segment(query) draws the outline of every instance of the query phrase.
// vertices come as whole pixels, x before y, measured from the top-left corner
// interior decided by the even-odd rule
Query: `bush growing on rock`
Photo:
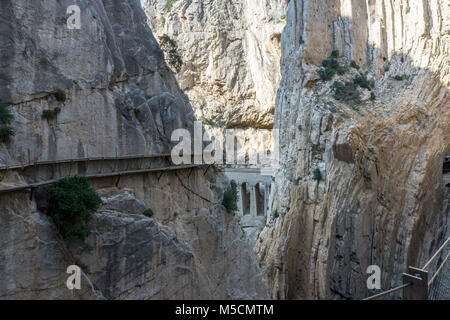
[[[317,181],[320,181],[322,178],[322,174],[320,169],[318,168],[316,168],[313,172],[313,179]]]
[[[162,50],[163,50],[166,61],[176,72],[180,72],[183,65],[183,61],[181,57],[178,52],[178,46],[175,40],[171,39],[168,35],[164,34],[160,39],[160,45]]]
[[[152,209],[148,208],[150,209],[146,209],[143,213],[143,215],[150,218],[154,216],[154,211],[153,213]]]
[[[337,81],[333,83],[334,97],[337,100],[342,101],[348,103],[359,103],[360,101],[360,93],[357,86],[354,82],[346,82],[345,84],[339,81]]]
[[[62,90],[57,90],[54,94],[55,97],[57,101],[61,102],[65,102],[66,100],[66,95],[64,91]]]
[[[362,88],[368,89],[370,91],[375,87],[375,83],[374,80],[368,80],[366,74],[362,74],[364,75],[359,75],[354,78],[353,80],[354,84],[358,85]]]
[[[170,11],[171,10],[173,6],[178,0],[167,0],[165,7],[167,11]]]
[[[322,68],[318,69],[317,71],[322,81],[328,81],[332,79],[335,74],[343,75],[350,69],[346,66],[341,66],[337,60],[336,59],[338,55],[339,54],[334,51],[333,51],[332,55],[328,58],[322,61]]]
[[[14,117],[13,115],[4,103],[0,99],[0,142],[6,143],[10,142],[11,138],[15,135],[15,132],[10,126]]]
[[[55,119],[60,112],[61,112],[61,109],[60,108],[56,108],[52,110],[44,110],[42,114],[42,118],[47,120],[51,120]]]
[[[237,192],[237,186],[236,184],[232,182],[229,188],[225,191],[223,201],[222,203],[225,208],[229,211],[236,211],[238,210],[237,205],[237,197],[238,199]]]
[[[48,208],[47,213],[53,220],[58,230],[64,239],[70,243],[86,247],[84,241],[90,235],[91,231],[89,223],[92,218],[92,214],[98,210],[102,202],[100,197],[92,187],[88,178],[79,176],[74,177],[61,179],[61,180],[46,188],[48,195]]]
[[[280,217],[279,212],[278,214],[278,210],[275,210],[273,214],[272,215],[272,220],[275,220]]]

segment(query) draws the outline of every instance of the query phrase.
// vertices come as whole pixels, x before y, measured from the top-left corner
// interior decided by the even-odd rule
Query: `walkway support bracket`
[[[408,273],[403,273],[403,284],[412,283],[412,285],[404,288],[403,291],[403,300],[428,300],[428,272],[424,270],[410,266],[408,269]]]

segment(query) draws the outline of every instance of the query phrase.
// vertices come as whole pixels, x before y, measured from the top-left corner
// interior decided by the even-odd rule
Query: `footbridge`
[[[238,212],[242,226],[248,235],[250,234],[256,235],[259,231],[266,223],[267,218],[272,179],[271,176],[263,175],[260,168],[238,168],[222,168],[222,171],[229,181],[237,187],[237,204]]]

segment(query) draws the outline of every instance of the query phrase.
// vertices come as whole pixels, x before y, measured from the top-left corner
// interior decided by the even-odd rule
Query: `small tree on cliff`
[[[0,142],[7,143],[11,140],[11,137],[15,135],[14,131],[10,126],[14,117],[13,115],[7,107],[6,104],[5,105],[1,99],[0,101]]]
[[[177,43],[166,34],[164,34],[160,39],[160,45],[163,52],[164,52],[164,56],[166,61],[177,73],[180,72],[183,65],[183,61],[179,53],[178,52],[178,47]]]
[[[47,186],[48,198],[48,208],[47,213],[53,220],[63,238],[69,242],[77,244],[86,247],[84,240],[90,235],[91,231],[89,224],[92,218],[91,214],[98,210],[102,202],[98,194],[91,186],[89,180],[85,177],[76,176],[69,178],[65,178],[48,187]]]

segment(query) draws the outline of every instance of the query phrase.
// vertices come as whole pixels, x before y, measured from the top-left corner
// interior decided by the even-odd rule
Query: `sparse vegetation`
[[[232,182],[229,188],[225,191],[223,201],[222,203],[228,211],[235,211],[238,209],[237,206],[237,197],[238,199],[237,192],[237,185],[233,182]]]
[[[166,34],[161,37],[160,38],[160,45],[162,50],[163,50],[166,61],[170,67],[174,69],[177,73],[180,72],[183,65],[183,61],[182,58],[178,52],[178,46],[175,40],[172,39],[167,35]]]
[[[335,52],[334,50],[329,58],[322,61],[322,68],[318,69],[317,71],[322,81],[328,81],[332,79],[335,74],[343,75],[350,69],[346,66],[341,66],[337,60],[335,59],[337,58],[339,54],[337,50],[335,50]]]
[[[139,117],[141,115],[142,111],[140,108],[136,107],[134,109],[134,113],[136,117]]]
[[[272,215],[272,220],[277,220],[275,219],[279,218],[280,214],[279,216],[278,210],[275,210],[273,214]]]
[[[15,132],[11,126],[10,126],[14,118],[13,114],[11,112],[4,103],[0,99],[0,142],[6,143],[10,142],[11,138],[15,135]]]
[[[11,127],[7,126],[0,126],[0,141],[4,143],[8,143],[12,140],[11,139],[15,134],[15,132]]]
[[[313,172],[313,179],[317,181],[323,180],[322,179],[322,174],[320,169],[318,168],[316,168]]]
[[[203,123],[204,124],[209,125],[213,125],[214,123],[215,122],[211,119],[207,118],[203,116],[202,115],[199,119],[199,121]]]
[[[62,110],[58,107],[52,110],[44,110],[42,114],[42,118],[50,121],[51,120],[55,119],[57,116],[61,111]]]
[[[149,208],[147,209],[143,212],[143,215],[149,218],[152,218],[154,215],[154,211],[153,213],[152,209]]]
[[[403,81],[406,77],[402,75],[396,75],[392,78],[394,78],[394,80],[401,81]]]
[[[371,92],[370,99],[371,101],[375,101],[376,99],[376,94],[375,96],[374,92]]]
[[[337,81],[333,83],[334,97],[337,100],[348,103],[359,103],[360,101],[360,93],[357,86],[354,82],[346,82],[345,84],[339,81]]]
[[[62,236],[67,242],[83,246],[84,250],[89,247],[85,244],[85,240],[91,233],[91,229],[89,226],[93,213],[98,210],[102,202],[100,197],[92,187],[88,178],[79,176],[69,178],[65,178],[46,188],[48,195],[48,199],[49,205],[47,213],[53,220],[58,230]]]
[[[351,67],[358,70],[360,69],[360,67],[353,59],[350,64]]]
[[[65,102],[66,100],[66,95],[64,91],[62,90],[57,90],[54,94],[55,97],[58,102]]]
[[[353,83],[360,86],[362,88],[368,89],[370,91],[375,87],[375,83],[374,80],[368,80],[366,74],[365,74],[357,76],[353,79]]]
[[[171,10],[173,6],[178,0],[167,0],[165,7],[166,10],[169,11]]]

